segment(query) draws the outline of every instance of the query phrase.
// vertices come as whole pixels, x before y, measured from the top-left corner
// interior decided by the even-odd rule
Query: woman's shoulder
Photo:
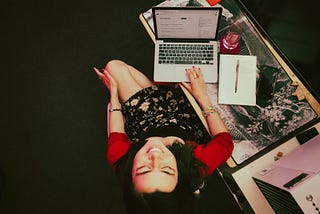
[[[213,137],[211,141],[207,144],[205,145],[200,145],[198,144],[194,149],[194,156],[208,166],[208,174],[210,174],[219,166],[226,161],[231,156],[234,146],[231,135],[227,132],[221,132]]]

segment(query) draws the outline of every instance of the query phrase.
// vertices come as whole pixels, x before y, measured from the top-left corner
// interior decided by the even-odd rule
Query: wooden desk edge
[[[143,15],[143,14],[142,12],[139,16],[139,18],[141,22],[146,30],[148,34],[154,43],[155,43],[155,36],[152,30],[149,25],[145,19]]]

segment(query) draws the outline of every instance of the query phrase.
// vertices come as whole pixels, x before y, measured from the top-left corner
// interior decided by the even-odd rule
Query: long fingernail
[[[94,70],[96,73],[100,73],[98,69],[95,67],[94,66]]]

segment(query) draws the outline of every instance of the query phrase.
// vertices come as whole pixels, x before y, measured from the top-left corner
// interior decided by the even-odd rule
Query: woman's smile
[[[163,152],[160,148],[155,147],[151,148],[148,152],[148,153],[157,152],[161,152],[162,153]]]

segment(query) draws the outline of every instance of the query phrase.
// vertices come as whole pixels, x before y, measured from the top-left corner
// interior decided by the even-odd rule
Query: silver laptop
[[[152,9],[156,41],[155,44],[154,67],[154,81],[163,82],[174,82],[189,81],[185,71],[185,69],[194,66],[201,68],[204,75],[205,82],[210,83],[216,83],[218,79],[218,44],[217,40],[218,28],[222,12],[222,8],[210,7],[153,7]]]

